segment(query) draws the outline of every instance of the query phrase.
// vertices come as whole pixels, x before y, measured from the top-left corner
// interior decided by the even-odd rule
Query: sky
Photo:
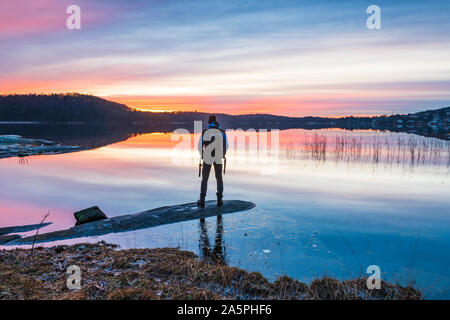
[[[142,110],[181,110],[229,113],[233,114],[266,113],[295,116],[318,115],[331,116],[403,113],[450,106],[450,1],[377,1],[372,1],[196,0],[171,1],[161,0],[16,0],[0,2],[0,93],[51,93],[74,92],[97,95]],[[66,27],[67,7],[74,4],[81,8],[81,30],[70,30]],[[368,6],[376,4],[381,8],[381,29],[369,30],[366,25]]]

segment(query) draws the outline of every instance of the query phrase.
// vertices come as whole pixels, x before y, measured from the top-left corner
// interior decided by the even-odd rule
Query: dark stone
[[[0,235],[0,244],[5,244],[14,240],[21,238],[21,236],[16,234],[12,235]]]
[[[75,225],[79,225],[83,224],[100,220],[107,219],[107,217],[101,210],[98,206],[95,206],[88,208],[74,213],[74,216],[77,221]]]
[[[112,233],[131,231],[190,220],[199,219],[208,217],[249,210],[255,207],[255,203],[237,200],[225,200],[222,207],[217,207],[216,201],[206,201],[205,208],[199,208],[196,203],[190,203],[178,205],[162,207],[138,213],[119,216],[107,219],[76,226],[69,229],[51,232],[37,235],[35,239],[37,243],[84,237],[97,236]],[[29,244],[33,242],[34,236],[24,237],[8,244],[9,245],[18,245]]]

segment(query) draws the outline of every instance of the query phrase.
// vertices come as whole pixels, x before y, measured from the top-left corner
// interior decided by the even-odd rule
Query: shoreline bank
[[[316,279],[308,285],[283,275],[271,283],[258,272],[251,272],[210,261],[200,260],[194,253],[173,248],[143,249],[131,249],[121,250],[115,245],[100,242],[95,244],[64,245],[46,248],[40,247],[28,249],[0,250],[0,299],[12,300],[19,299],[89,299],[122,299],[126,300],[139,299],[285,299],[311,300],[386,299],[391,300],[422,299],[422,293],[415,288],[382,282],[380,290],[368,290],[366,284],[366,279],[340,280],[329,278]],[[81,290],[71,290],[67,288],[67,268],[73,264],[81,269]]]

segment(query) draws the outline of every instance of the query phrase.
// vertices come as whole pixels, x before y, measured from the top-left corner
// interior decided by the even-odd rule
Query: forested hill
[[[154,130],[170,131],[174,128],[182,127],[192,131],[195,120],[207,121],[209,114],[197,112],[170,112],[158,113],[137,111],[124,105],[93,96],[78,94],[53,94],[51,95],[0,95],[0,122],[28,121],[33,122],[60,123],[74,123],[78,122],[96,124],[117,124],[129,127],[134,124],[133,128],[150,127]],[[280,129],[299,128],[311,129],[318,128],[373,129],[408,132],[448,139],[450,124],[450,107],[403,115],[391,115],[387,116],[330,118],[322,117],[290,117],[265,114],[232,115],[218,114],[218,118],[223,128],[238,128],[245,129],[276,128]]]
[[[0,121],[26,121],[49,122],[96,122],[100,123],[123,122],[132,121],[135,111],[122,104],[115,103],[95,96],[78,94],[62,94],[40,95],[31,94],[29,95],[0,95]]]
[[[72,93],[62,94],[38,95],[34,94],[24,95],[0,95],[0,122],[25,122],[68,123],[82,122],[87,123],[117,123],[124,124],[131,123],[146,124],[179,123],[192,123],[196,120],[206,120],[210,114],[199,112],[144,112],[129,108],[125,105],[106,100],[95,96]],[[310,121],[320,121],[318,117],[297,118],[271,115],[266,114],[236,115],[219,114],[220,123],[230,126],[237,125],[247,126],[256,125],[266,126],[269,122],[273,124],[290,125],[294,123]]]

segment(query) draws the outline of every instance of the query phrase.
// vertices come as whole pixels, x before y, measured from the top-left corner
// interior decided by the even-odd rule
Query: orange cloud
[[[174,97],[164,96],[153,96],[149,97],[137,96],[109,96],[104,98],[141,110],[193,111],[238,114],[261,113],[269,113],[273,114],[301,116],[312,115],[328,115],[339,114],[344,111],[349,112],[348,108],[361,106],[360,98],[370,99],[371,95],[360,93],[346,93],[348,94],[311,95],[307,95],[295,97],[224,97],[202,96],[178,96]]]

